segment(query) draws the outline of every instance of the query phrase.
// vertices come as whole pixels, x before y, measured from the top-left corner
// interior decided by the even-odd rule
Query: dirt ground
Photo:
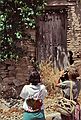
[[[11,100],[11,102],[7,102],[3,99],[0,99],[0,120],[22,120],[23,116],[22,115],[23,112],[22,107],[23,101],[21,100]],[[54,96],[49,96],[51,97],[47,96],[49,97],[45,98],[44,102],[45,112],[46,120],[52,120],[53,115],[56,114],[54,106],[55,100]],[[80,104],[81,106],[81,98],[80,100],[81,94],[79,98]],[[60,113],[59,114],[60,116]]]
[[[16,101],[16,103],[10,107],[10,103],[6,102],[4,99],[0,99],[0,120],[22,120],[22,114],[23,112],[22,107],[23,101],[19,100],[21,101]],[[54,113],[54,99],[53,98],[49,98],[49,97],[45,99],[44,103],[45,107],[44,105],[45,109],[45,116],[48,116],[49,119],[49,115]]]

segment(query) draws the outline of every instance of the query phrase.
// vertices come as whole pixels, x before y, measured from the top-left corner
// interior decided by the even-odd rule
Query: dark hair
[[[35,70],[31,72],[29,76],[29,83],[33,83],[31,84],[36,85],[39,83],[40,83],[40,75],[38,71],[36,70]]]
[[[65,69],[64,74],[59,78],[63,81],[62,82],[66,80],[69,80],[68,71],[66,70]]]
[[[72,68],[72,66],[69,70],[69,75],[70,79],[75,80],[76,80],[77,77],[79,77],[79,74],[76,68]]]

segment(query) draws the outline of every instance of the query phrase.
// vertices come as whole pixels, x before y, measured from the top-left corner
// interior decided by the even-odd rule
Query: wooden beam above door
[[[76,5],[76,1],[78,0],[48,0],[47,5],[49,7],[55,7],[58,6],[56,7],[61,6],[75,6]]]

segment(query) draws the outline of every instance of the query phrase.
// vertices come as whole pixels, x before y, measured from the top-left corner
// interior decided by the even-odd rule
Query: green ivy
[[[17,41],[21,41],[23,37],[27,36],[25,34],[25,29],[32,28],[30,29],[35,29],[36,25],[36,17],[42,14],[43,11],[46,4],[46,0],[0,0],[0,61],[3,61],[7,59],[16,59],[20,57],[22,57],[23,49],[17,46],[16,45]],[[29,36],[31,35],[27,34],[28,38],[29,38]]]

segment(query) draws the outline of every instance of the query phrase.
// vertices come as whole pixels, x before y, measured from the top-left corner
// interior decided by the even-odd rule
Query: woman
[[[71,83],[72,85],[72,91],[73,99],[76,103],[77,105],[75,106],[78,106],[79,109],[79,107],[78,104],[79,105],[77,100],[79,93],[80,89],[79,85],[80,87],[80,83],[79,79],[76,79],[80,76],[79,75],[77,71],[74,67],[71,66],[68,70],[68,74],[69,80],[66,80],[58,84],[57,83],[57,87],[58,87],[62,88],[63,92],[63,96],[68,99],[70,99],[70,95]],[[77,113],[78,114],[77,116],[74,112],[74,114],[69,116],[62,115],[62,120],[80,120],[75,117],[80,115]],[[76,112],[76,107],[75,109]]]
[[[47,95],[47,91],[44,85],[39,83],[41,82],[40,79],[40,75],[37,70],[35,70],[31,72],[29,78],[29,83],[30,83],[29,85],[25,85],[22,90],[20,94],[20,97],[24,99],[23,107],[24,111],[23,116],[23,120],[45,120],[44,109],[43,101],[46,95]]]

